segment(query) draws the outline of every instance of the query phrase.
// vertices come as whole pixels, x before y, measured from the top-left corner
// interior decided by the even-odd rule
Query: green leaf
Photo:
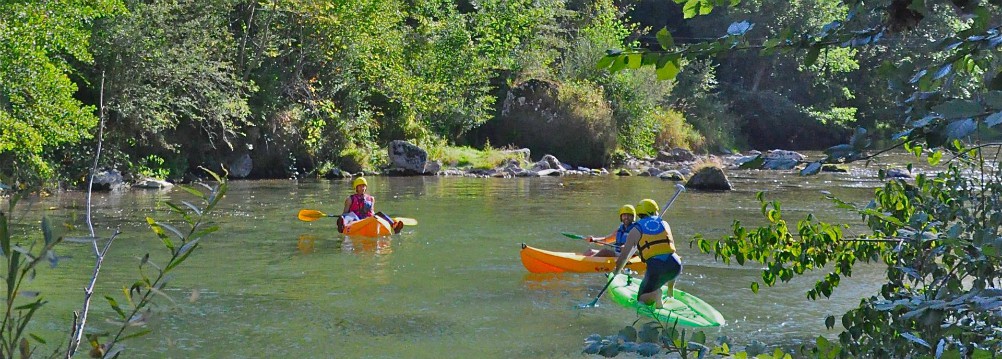
[[[109,303],[112,309],[116,311],[120,316],[122,319],[126,318],[126,314],[118,304],[116,300],[110,296],[105,296],[105,298]]]
[[[603,57],[596,63],[596,68],[599,69],[603,69],[611,66],[615,61],[618,57],[619,56],[607,55]]]
[[[667,50],[674,46],[674,41],[672,36],[670,32],[669,32],[666,27],[656,33],[656,38],[658,42],[663,49]]]
[[[983,108],[979,103],[968,100],[962,100],[958,99],[939,104],[930,109],[938,113],[947,119],[952,119],[969,117],[973,117],[982,114]]]
[[[706,343],[706,336],[704,332],[702,331],[696,331],[690,338],[690,342],[693,342],[701,345]]]
[[[625,55],[618,55],[613,63],[610,68],[610,71],[614,73],[619,71],[626,67],[627,63],[627,56]]]
[[[178,187],[187,192],[199,198],[204,200],[208,197],[202,192],[190,186],[186,185],[180,185],[176,187]]]
[[[752,282],[750,287],[753,293],[757,294],[759,291],[759,284],[756,282]]]
[[[699,15],[707,15],[711,13],[714,7],[713,0],[701,0],[700,2]]]
[[[680,70],[676,62],[674,61],[668,61],[665,65],[661,67],[656,70],[657,78],[659,80],[674,80],[678,74]]]
[[[684,19],[689,19],[695,17],[698,13],[700,5],[700,0],[688,0],[683,7],[683,15]]]
[[[930,165],[935,166],[940,163],[943,153],[942,151],[935,151],[931,154],[930,154],[927,160]]]
[[[641,54],[637,53],[631,53],[627,55],[627,67],[630,69],[638,69],[642,66],[642,62],[643,58]]]

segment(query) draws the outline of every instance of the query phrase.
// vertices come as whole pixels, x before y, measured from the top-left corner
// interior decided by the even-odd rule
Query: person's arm
[[[598,238],[593,236],[589,236],[585,238],[590,242],[594,242],[607,243],[607,244],[615,242],[616,237],[616,233],[615,231],[610,234],[606,236],[603,238]]]
[[[342,213],[342,215],[346,214],[350,212],[351,201],[351,197],[350,196],[345,200],[344,207]]]
[[[614,275],[620,273],[635,251],[641,236],[640,230],[635,228],[628,233],[627,240],[618,257],[616,263],[616,267],[613,273]]]

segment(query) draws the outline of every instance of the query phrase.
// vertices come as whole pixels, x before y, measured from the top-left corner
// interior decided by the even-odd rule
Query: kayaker
[[[387,220],[393,227],[394,233],[399,233],[403,226],[403,222],[395,221],[390,217],[380,212],[374,212],[375,199],[367,193],[367,180],[363,177],[358,177],[351,182],[355,193],[349,196],[345,201],[343,213],[337,220],[338,231],[343,232],[346,225],[352,222],[377,215]]]
[[[672,233],[669,224],[658,217],[659,207],[653,199],[644,199],[635,208],[640,218],[632,228],[627,236],[626,242],[617,259],[616,268],[613,274],[618,274],[623,268],[635,250],[647,267],[646,272],[638,291],[638,301],[649,305],[653,304],[657,308],[663,308],[661,287],[668,283],[669,293],[673,293],[674,281],[681,272],[682,268],[681,259],[677,254]]]
[[[593,236],[589,236],[584,238],[590,242],[596,242],[600,243],[611,244],[611,248],[591,249],[582,254],[586,256],[601,257],[614,257],[618,256],[622,246],[626,243],[627,235],[632,228],[634,224],[636,216],[636,209],[631,205],[623,205],[618,212],[621,223],[619,227],[613,232],[604,238],[597,238]]]

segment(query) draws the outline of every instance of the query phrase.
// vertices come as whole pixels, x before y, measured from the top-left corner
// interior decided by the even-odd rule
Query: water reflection
[[[345,236],[342,246],[342,250],[347,251],[366,253],[374,253],[377,255],[388,255],[392,253],[391,242],[391,237],[387,236],[373,238],[363,237],[351,237]]]

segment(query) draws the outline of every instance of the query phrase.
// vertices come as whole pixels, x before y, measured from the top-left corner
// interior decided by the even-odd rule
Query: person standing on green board
[[[346,225],[352,222],[377,215],[387,220],[393,227],[394,233],[399,233],[403,225],[401,221],[395,221],[390,217],[380,212],[374,212],[374,207],[375,199],[367,193],[367,180],[363,177],[358,177],[352,181],[352,186],[355,192],[345,200],[344,209],[342,214],[337,221],[338,231],[343,232]]]
[[[659,209],[657,203],[651,199],[644,199],[635,207],[640,218],[627,235],[626,243],[620,252],[613,275],[617,274],[623,269],[635,250],[647,267],[645,275],[639,287],[637,300],[647,305],[653,305],[657,308],[663,308],[661,287],[667,284],[669,295],[673,295],[674,281],[681,272],[682,268],[681,259],[677,254],[672,233],[669,224],[658,217]]]
[[[583,253],[584,256],[601,257],[616,257],[620,254],[621,249],[626,243],[627,235],[634,226],[636,215],[636,209],[631,205],[624,205],[618,211],[621,223],[617,230],[603,238],[597,238],[593,236],[589,236],[584,239],[590,242],[594,242],[612,245],[612,249],[607,248],[597,249],[591,249]]]

